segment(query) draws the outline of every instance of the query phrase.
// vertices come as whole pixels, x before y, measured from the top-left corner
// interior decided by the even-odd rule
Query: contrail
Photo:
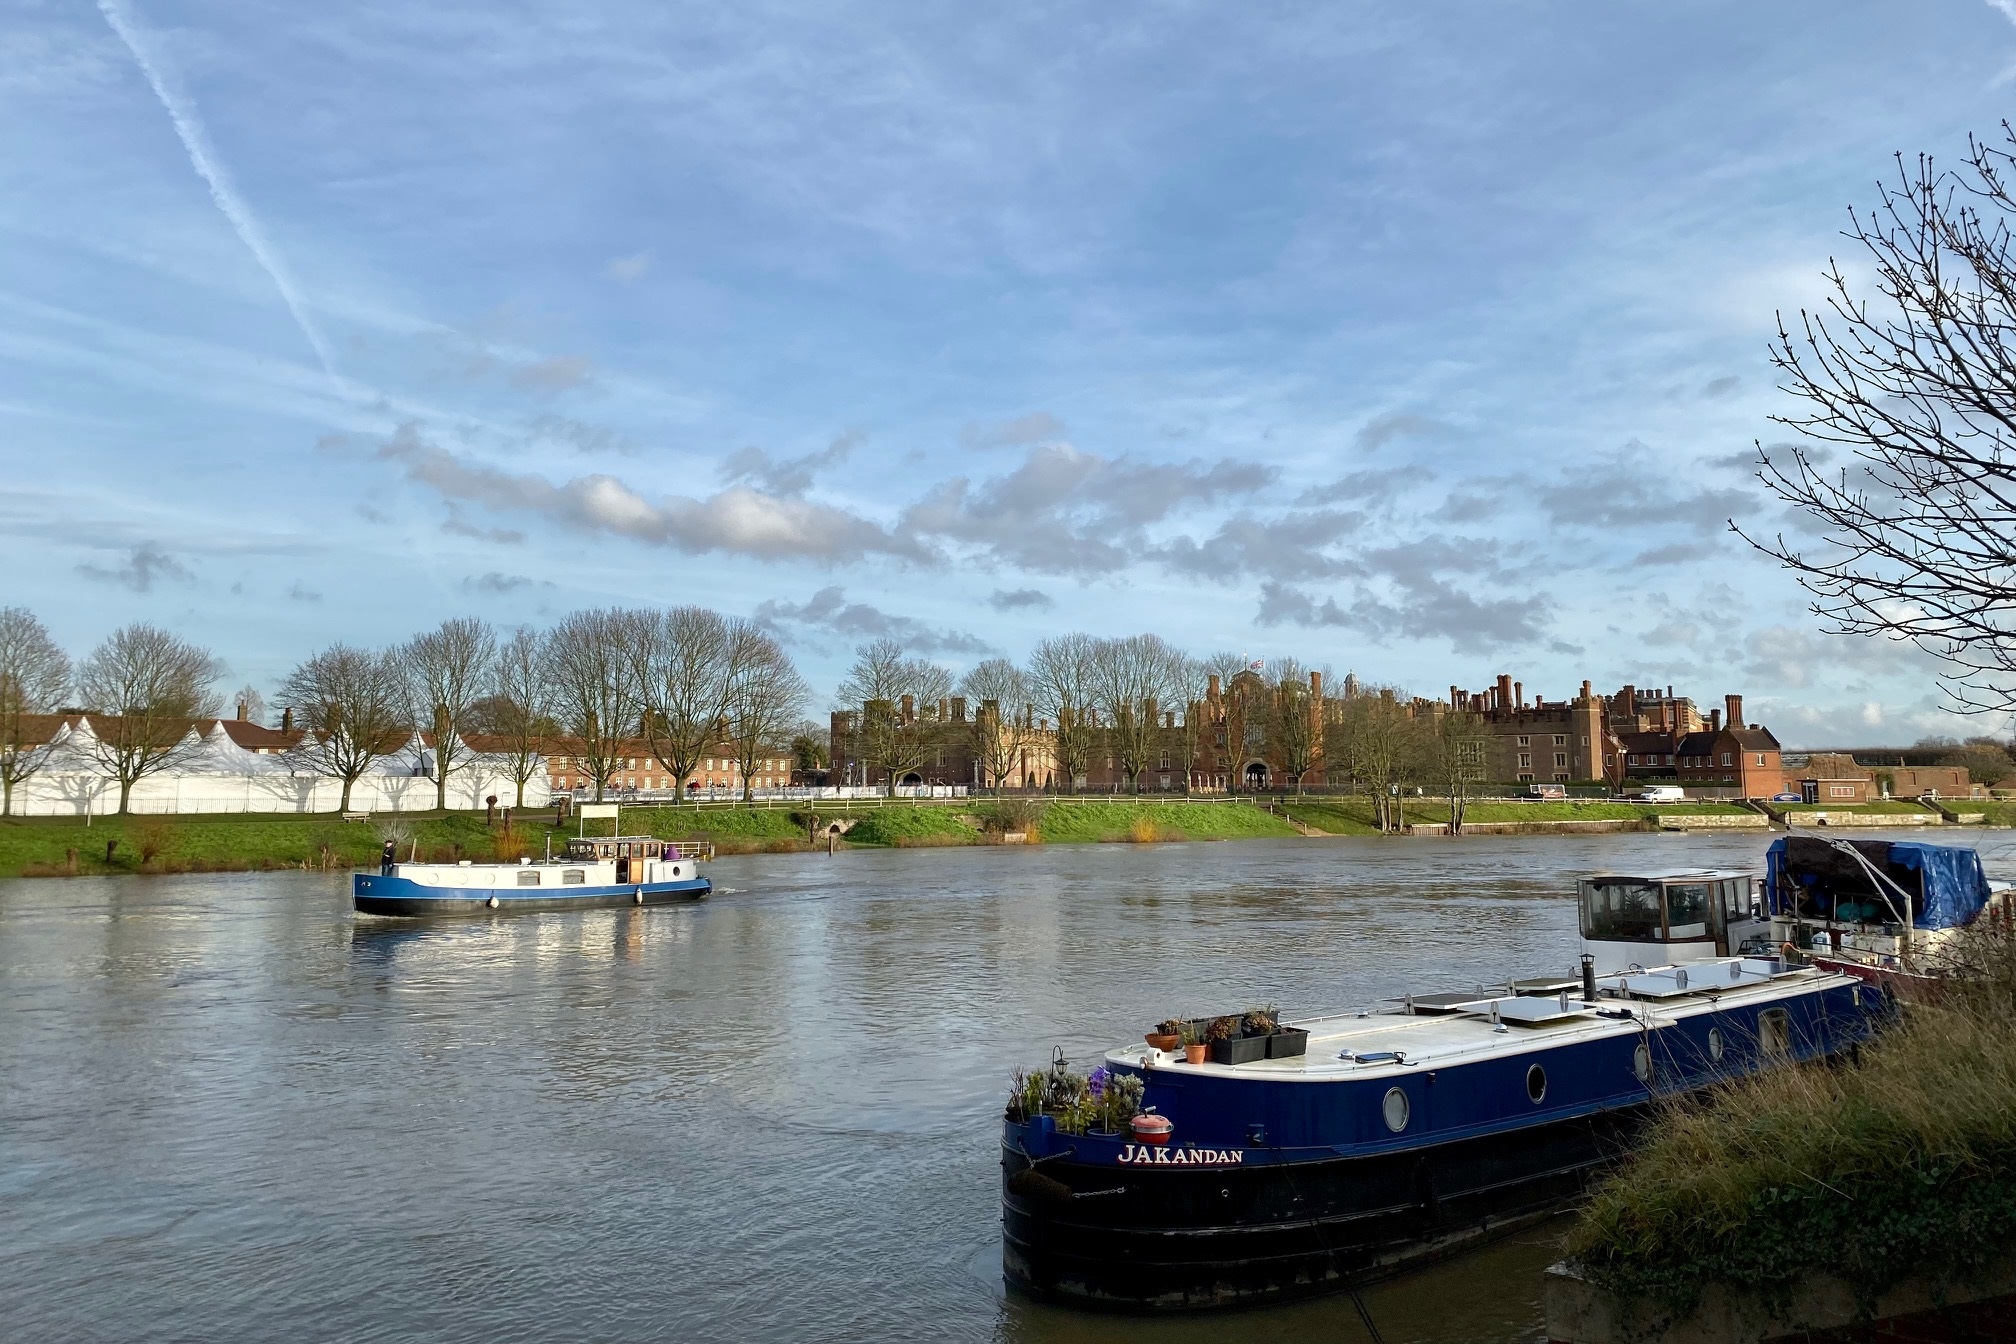
[[[139,32],[119,0],[98,0],[98,7],[112,29],[123,42],[169,116],[193,167],[206,183],[214,203],[276,287],[282,299],[339,395],[347,395],[347,386],[335,367],[328,344],[304,306],[294,285],[214,151],[193,106],[178,91],[172,90],[145,46]]]

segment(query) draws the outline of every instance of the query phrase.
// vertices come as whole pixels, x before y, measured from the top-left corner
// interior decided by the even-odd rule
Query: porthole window
[[[1649,1085],[1653,1076],[1653,1065],[1649,1047],[1642,1041],[1634,1048],[1633,1063],[1634,1073],[1640,1081]]]
[[[1402,1132],[1408,1125],[1410,1116],[1410,1104],[1405,1092],[1395,1086],[1389,1089],[1385,1095],[1382,1104],[1382,1112],[1385,1124],[1394,1133]]]
[[[1530,1100],[1537,1105],[1543,1100],[1546,1092],[1547,1082],[1544,1069],[1536,1063],[1529,1068],[1526,1077],[1526,1087]]]
[[[1719,1063],[1724,1057],[1724,1041],[1719,1027],[1711,1027],[1707,1035],[1707,1043],[1709,1055],[1712,1061]]]

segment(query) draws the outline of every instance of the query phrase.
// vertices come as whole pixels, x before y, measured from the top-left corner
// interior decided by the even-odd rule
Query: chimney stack
[[[1581,683],[1580,700],[1586,703],[1593,699],[1593,690],[1591,681],[1585,678]]]
[[[1310,676],[1310,685],[1312,698],[1320,704],[1323,692],[1322,687],[1322,675],[1320,671],[1311,671]]]
[[[1207,698],[1214,701],[1219,699],[1221,695],[1220,677],[1216,674],[1211,674],[1208,679]]]
[[[1526,706],[1523,691],[1523,682],[1515,682],[1513,691],[1514,701],[1514,707],[1523,710]]]
[[[1743,701],[1740,695],[1725,695],[1727,726],[1732,730],[1744,727],[1742,712]]]
[[[906,694],[900,698],[900,706],[901,722],[907,723],[913,721],[915,717],[915,706],[914,695]]]
[[[282,733],[291,733],[293,729],[293,714],[292,707],[283,709],[281,728]]]
[[[1511,700],[1513,692],[1513,685],[1511,677],[1505,674],[1500,674],[1496,680],[1496,708],[1502,711],[1512,709]]]
[[[1710,733],[1719,733],[1721,726],[1722,710],[1710,710],[1708,725]]]

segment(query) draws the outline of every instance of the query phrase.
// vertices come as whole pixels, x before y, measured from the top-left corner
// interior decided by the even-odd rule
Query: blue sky
[[[1842,3],[1004,6],[529,3],[256,4],[16,0],[0,23],[1,600],[31,606],[78,653],[125,620],[157,619],[215,648],[237,680],[269,685],[327,640],[390,642],[454,613],[541,623],[582,605],[700,602],[771,621],[824,693],[861,637],[892,632],[958,666],[1060,630],[1157,631],[1190,648],[1285,656],[1434,694],[1510,672],[1540,694],[1670,682],[1708,703],[1733,690],[1790,745],[1896,742],[1993,726],[1942,715],[1929,661],[1902,649],[1820,636],[1795,584],[1724,531],[1724,519],[1778,525],[1743,463],[1784,403],[1764,357],[1776,310],[1813,302],[1850,204],[1869,204],[1895,150],[1952,156],[2016,104],[2016,19],[2008,2]]]

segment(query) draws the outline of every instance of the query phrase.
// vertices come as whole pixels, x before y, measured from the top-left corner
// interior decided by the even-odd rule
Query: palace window
[[[1518,765],[1522,768],[1530,768],[1532,764],[1531,753],[1520,753],[1518,756]]]
[[[1733,754],[1726,752],[1722,754],[1722,766],[1727,767],[1733,765]]]
[[[1554,754],[1554,764],[1557,769],[1564,768],[1569,764],[1566,752],[1558,752]]]
[[[1567,739],[1565,735],[1558,734],[1553,736],[1553,745],[1557,747],[1564,747],[1567,743]]]
[[[1517,745],[1521,747],[1525,747],[1530,745],[1530,737],[1527,735],[1519,735],[1517,738]]]

